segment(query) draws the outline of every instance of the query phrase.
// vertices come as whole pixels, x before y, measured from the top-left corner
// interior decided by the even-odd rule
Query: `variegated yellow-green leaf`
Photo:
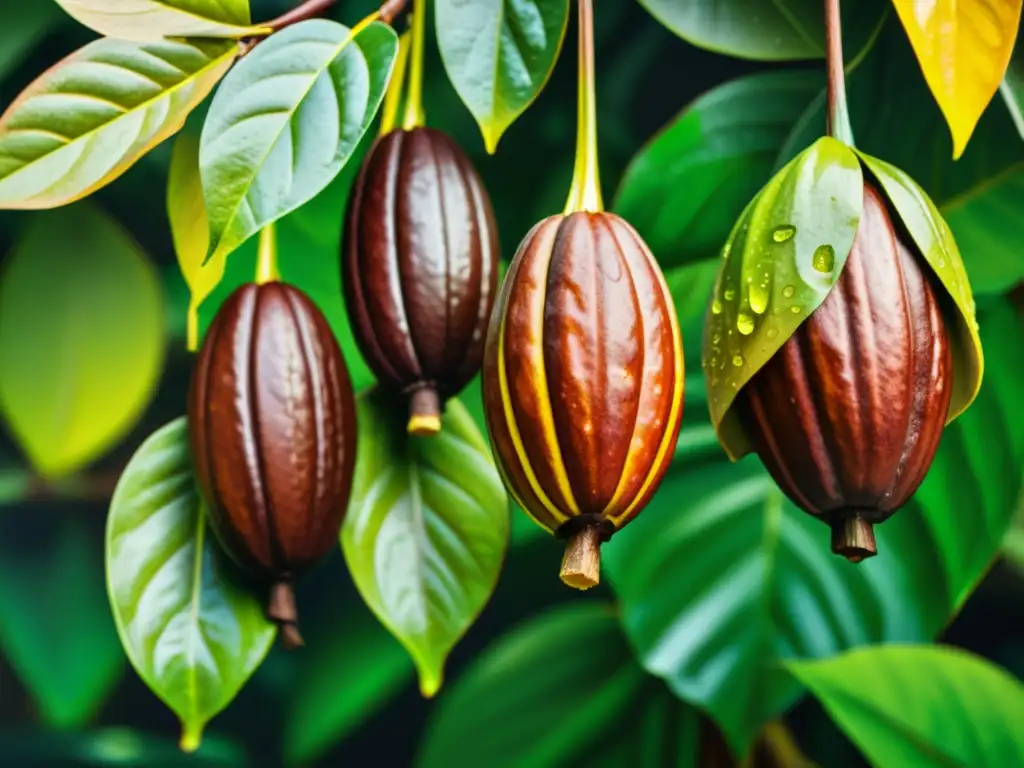
[[[354,581],[365,602],[388,629],[400,640],[417,664],[422,694],[432,697],[441,686],[445,659],[488,601],[497,581],[509,543],[509,509],[506,493],[485,440],[464,406],[454,398],[447,403],[440,434],[427,438],[409,436],[403,409],[383,390],[376,389],[359,396],[359,441],[352,497],[341,534],[342,548]]]
[[[125,469],[112,498],[106,533],[107,584],[111,606],[124,650],[141,678],[182,721],[182,748],[191,751],[199,747],[203,726],[232,700],[265,657],[277,632],[274,625],[265,618],[260,600],[240,585],[237,575],[210,532],[192,471],[186,421],[182,416],[156,431],[142,444]]]
[[[199,336],[198,309],[203,300],[214,290],[224,275],[226,253],[204,264],[209,242],[209,232],[199,168],[199,137],[183,132],[176,140],[171,159],[167,196],[167,209],[178,263],[191,295],[188,311],[187,328],[187,346],[190,351],[197,349]]]
[[[61,209],[32,214],[0,278],[0,408],[14,436],[37,471],[51,478],[72,473],[105,453],[134,426],[154,392],[162,367],[165,346],[163,297],[158,273],[138,247],[118,225],[88,201]]]
[[[250,26],[249,0],[55,0],[76,20],[103,35],[123,40],[144,41],[156,41],[162,38],[175,37],[238,38],[270,31],[263,28]]]
[[[964,151],[977,123],[1002,81],[1014,47],[1021,15],[1022,0],[933,0],[927,3],[916,0],[892,0],[913,48],[927,82],[948,123],[953,139],[953,157],[958,158]]]
[[[731,406],[737,393],[824,300],[840,274],[851,249],[861,213],[863,180],[860,162],[851,149],[833,138],[823,137],[779,171],[747,207],[726,243],[705,326],[703,363],[707,382],[711,417],[726,452],[735,460],[751,450]],[[827,252],[829,259],[815,258]]]
[[[91,43],[55,65],[36,80],[14,102],[0,120],[0,208],[23,209],[51,208],[82,198],[116,179],[148,151],[179,130],[186,116],[205,98],[238,55],[238,44],[224,41],[170,40],[143,44],[104,38]]]

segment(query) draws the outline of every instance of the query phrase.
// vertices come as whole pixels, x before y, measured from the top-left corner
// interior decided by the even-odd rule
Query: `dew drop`
[[[747,312],[741,311],[737,318],[737,328],[742,335],[750,335],[755,329],[754,317]]]
[[[724,298],[728,301],[732,301],[735,297],[735,292],[734,288],[729,287],[724,292]]]
[[[749,302],[751,310],[757,314],[762,314],[767,310],[769,299],[768,282],[761,282],[763,283],[751,284],[749,291]]]
[[[721,252],[721,257],[726,260],[729,256],[731,251],[731,242],[726,242]]]
[[[782,225],[775,228],[772,232],[772,239],[777,243],[782,243],[792,239],[796,232],[796,228],[791,225]]]
[[[721,341],[721,333],[717,332],[712,335],[712,344],[715,345],[719,344]]]
[[[711,308],[713,315],[719,315],[722,311],[722,305],[720,300],[716,296],[713,300]]]
[[[818,246],[814,252],[812,262],[814,269],[823,273],[831,273],[835,265],[835,252],[832,246],[827,244]]]
[[[775,328],[769,328],[766,333],[767,339],[775,339],[778,335],[778,330]]]
[[[794,314],[800,314],[803,310],[801,306],[799,305],[793,305],[790,307],[790,311]]]
[[[744,359],[741,355],[737,354],[732,357],[732,362],[735,367],[742,367],[744,363]]]
[[[792,298],[795,294],[795,287],[791,285],[786,285],[783,290],[782,293],[785,298]]]

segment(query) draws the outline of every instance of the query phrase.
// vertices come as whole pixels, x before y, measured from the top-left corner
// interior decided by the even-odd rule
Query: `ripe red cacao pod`
[[[953,370],[949,337],[934,278],[910,237],[896,226],[884,199],[874,187],[865,182],[861,218],[845,268],[822,304],[740,392],[736,403],[743,428],[774,480],[796,505],[832,526],[832,549],[855,563],[877,553],[872,525],[884,521],[909,500],[923,480],[934,457],[950,406]]]
[[[654,494],[671,459],[681,423],[683,391],[682,341],[671,296],[656,261],[636,231],[616,214],[582,212],[548,217],[535,226],[521,243],[504,282],[490,326],[483,370],[483,393],[487,426],[501,475],[515,500],[538,524],[568,541],[562,572],[564,582],[583,589],[598,583],[599,545],[638,514]]]
[[[487,326],[497,291],[499,254],[498,233],[488,195],[470,161],[453,141],[437,130],[421,127],[410,130],[396,129],[379,138],[366,157],[348,203],[342,251],[343,287],[357,345],[382,386],[410,395],[410,433],[429,434],[439,431],[442,402],[460,392],[480,369]]]
[[[355,401],[345,362],[325,317],[301,290],[273,281],[264,285],[248,284],[237,289],[220,307],[201,348],[189,391],[188,420],[196,477],[209,509],[211,527],[226,552],[245,571],[271,585],[268,616],[280,624],[286,647],[301,645],[292,586],[295,577],[336,547],[353,480],[357,432]]]

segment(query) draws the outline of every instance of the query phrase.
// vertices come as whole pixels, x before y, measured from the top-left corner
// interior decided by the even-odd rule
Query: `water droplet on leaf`
[[[801,306],[798,305],[794,305],[790,307],[790,311],[794,314],[800,314],[803,310]]]
[[[743,355],[735,354],[732,359],[733,365],[736,367],[742,367],[744,363],[744,358],[741,356]]]
[[[749,335],[755,330],[755,325],[753,316],[746,312],[741,311],[737,318],[737,328],[742,335]]]
[[[735,297],[735,290],[731,287],[726,289],[724,292],[724,298],[728,301],[732,301]]]
[[[713,300],[711,308],[712,314],[717,315],[722,312],[722,305],[720,300],[716,296]]]
[[[833,246],[825,244],[817,247],[813,255],[812,263],[815,270],[824,273],[829,273],[833,271],[835,264],[835,252]]]
[[[792,298],[795,293],[795,286],[789,285],[784,288],[782,293],[785,298]]]
[[[772,339],[776,338],[778,334],[778,330],[775,328],[769,328],[766,333],[767,338]]]
[[[782,225],[775,228],[772,233],[772,239],[778,243],[782,243],[791,239],[796,234],[796,228],[791,225]]]
[[[768,283],[765,282],[751,285],[749,291],[749,302],[751,310],[757,314],[763,314],[766,310],[768,305],[769,299]]]

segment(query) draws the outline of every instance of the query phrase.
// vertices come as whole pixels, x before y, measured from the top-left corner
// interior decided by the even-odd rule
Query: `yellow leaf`
[[[1002,81],[1013,50],[1021,15],[1022,0],[892,0],[920,64],[926,81],[946,119],[952,134],[954,160],[962,155],[978,121]]]

